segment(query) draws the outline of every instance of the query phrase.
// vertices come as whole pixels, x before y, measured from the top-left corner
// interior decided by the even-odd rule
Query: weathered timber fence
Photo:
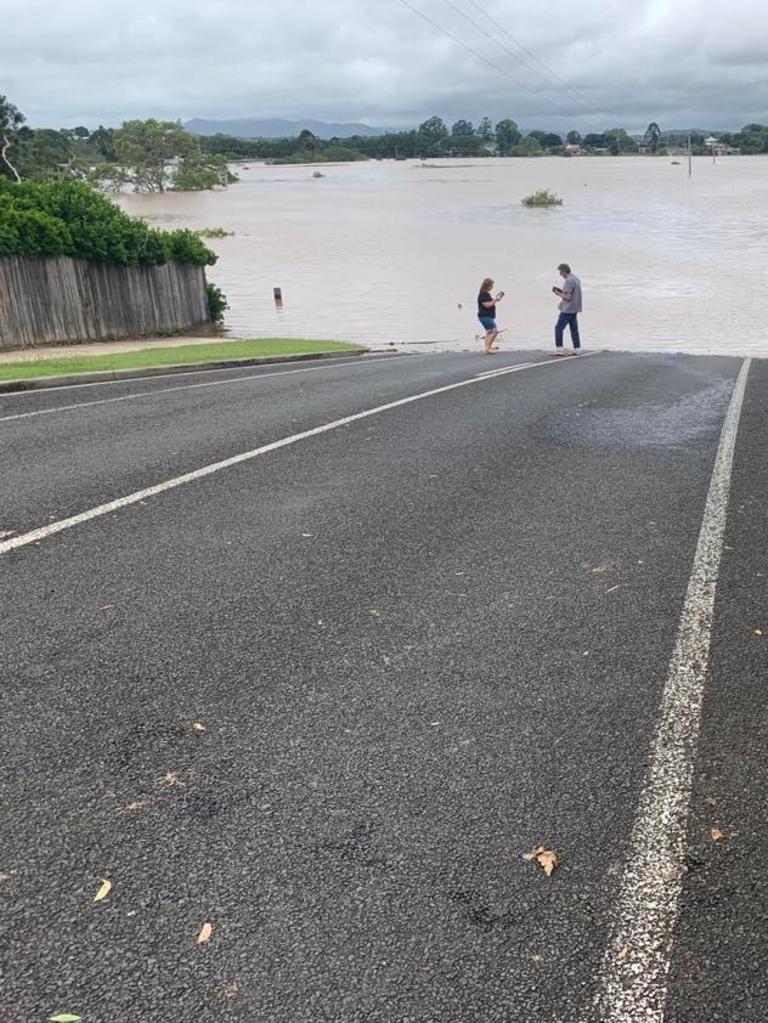
[[[186,329],[209,319],[204,270],[200,266],[171,262],[163,265],[122,267],[68,258],[30,258],[0,257],[0,349],[28,348],[43,344],[103,340],[150,335],[159,331]]]

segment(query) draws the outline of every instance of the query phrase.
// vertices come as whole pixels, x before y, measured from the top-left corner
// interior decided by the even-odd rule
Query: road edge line
[[[723,425],[711,477],[695,554],[660,707],[661,716],[651,746],[645,780],[635,816],[625,870],[610,922],[608,941],[598,979],[598,989],[593,1000],[589,1023],[663,1023],[667,994],[667,979],[685,867],[687,830],[705,682],[708,672],[715,597],[724,540],[735,448],[751,360],[746,357],[735,382]]]

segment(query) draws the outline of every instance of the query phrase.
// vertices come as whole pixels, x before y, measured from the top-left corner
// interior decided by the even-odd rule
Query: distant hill
[[[278,119],[233,119],[211,120],[200,118],[195,118],[186,122],[184,126],[189,133],[208,136],[220,133],[243,138],[283,138],[296,136],[304,129],[308,129],[320,138],[329,139],[333,137],[346,138],[356,135],[365,136],[377,136],[385,133],[386,129],[355,123],[332,123],[309,119],[298,121]]]

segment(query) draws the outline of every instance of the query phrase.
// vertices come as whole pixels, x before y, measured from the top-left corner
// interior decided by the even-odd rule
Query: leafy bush
[[[193,232],[186,230],[165,232],[150,228],[142,221],[131,217],[84,182],[41,183],[37,182],[13,182],[0,178],[0,256],[65,256],[125,266],[162,264],[171,260],[203,266],[215,264],[217,257]]]
[[[542,189],[525,197],[521,201],[524,206],[529,207],[544,207],[559,206],[563,204],[564,200],[548,189]]]
[[[225,296],[219,287],[211,282],[207,282],[206,286],[210,318],[215,322],[219,322],[223,319],[224,313],[229,307]]]
[[[210,227],[208,228],[198,229],[193,232],[195,235],[201,238],[220,238],[234,236],[235,232],[219,227]]]

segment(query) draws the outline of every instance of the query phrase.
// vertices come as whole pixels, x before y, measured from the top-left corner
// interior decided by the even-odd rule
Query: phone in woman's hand
[[[505,294],[506,293],[502,290],[497,294],[496,299],[497,301],[503,298]]]

